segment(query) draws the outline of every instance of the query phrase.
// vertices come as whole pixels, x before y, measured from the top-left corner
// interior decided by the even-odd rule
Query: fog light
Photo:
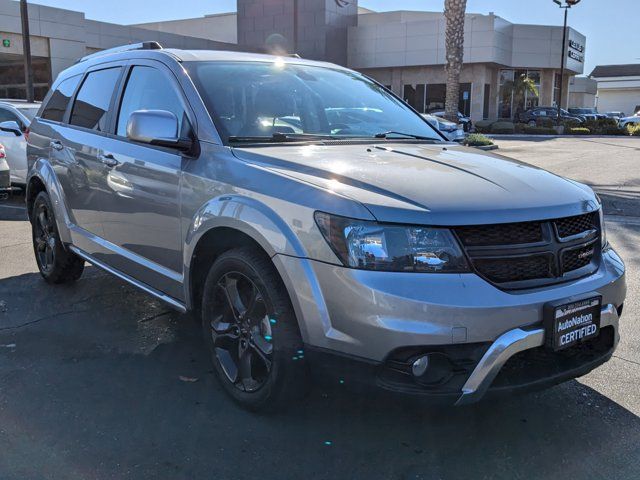
[[[413,362],[412,369],[412,374],[416,377],[420,377],[424,375],[427,370],[429,366],[429,359],[428,354],[419,358]]]

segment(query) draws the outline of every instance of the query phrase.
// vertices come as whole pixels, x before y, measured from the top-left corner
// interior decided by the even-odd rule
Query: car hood
[[[453,225],[513,222],[537,219],[541,220],[576,215],[597,209],[596,197],[589,187],[563,178],[538,168],[494,154],[451,144],[415,144],[398,142],[381,144],[321,145],[289,145],[233,149],[234,155],[240,159],[350,198],[363,204],[379,221],[441,225]]]

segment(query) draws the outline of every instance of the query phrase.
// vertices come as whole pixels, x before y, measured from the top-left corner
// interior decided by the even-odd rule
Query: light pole
[[[558,97],[557,116],[557,124],[560,125],[561,119],[562,97],[563,86],[564,80],[565,58],[567,54],[566,47],[567,24],[568,10],[573,6],[577,5],[581,0],[552,0],[562,9],[564,9],[564,16],[563,35],[561,51],[561,62],[560,85]]]
[[[22,29],[23,49],[25,76],[26,98],[29,102],[34,102],[33,74],[30,41],[29,25],[27,0],[20,0],[20,6]]]

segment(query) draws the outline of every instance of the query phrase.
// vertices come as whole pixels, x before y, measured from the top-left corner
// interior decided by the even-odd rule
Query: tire
[[[278,411],[303,398],[308,388],[308,374],[303,349],[303,343],[290,300],[282,281],[268,256],[252,248],[243,247],[225,252],[214,262],[207,276],[202,297],[201,319],[205,342],[210,352],[217,378],[225,390],[237,404],[250,411]]]
[[[78,280],[84,271],[84,260],[65,248],[60,239],[51,202],[47,193],[43,191],[38,194],[35,200],[31,217],[33,247],[37,265],[42,276],[48,283],[55,284],[69,283]]]

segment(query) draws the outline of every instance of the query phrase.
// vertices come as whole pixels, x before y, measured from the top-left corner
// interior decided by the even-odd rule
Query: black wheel
[[[201,312],[204,337],[211,354],[217,377],[229,395],[243,407],[250,410],[279,410],[305,395],[307,387],[307,378],[302,341],[295,316],[288,295],[276,270],[267,256],[250,248],[239,248],[224,253],[215,261],[208,274],[203,293]]]
[[[47,282],[55,284],[72,282],[77,280],[82,274],[84,267],[84,260],[65,248],[59,237],[51,202],[46,192],[40,192],[35,200],[31,218],[33,246],[36,259],[40,273]]]

